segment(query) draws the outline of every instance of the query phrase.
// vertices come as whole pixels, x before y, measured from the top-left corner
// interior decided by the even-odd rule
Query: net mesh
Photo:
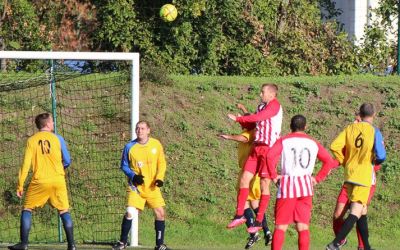
[[[130,73],[125,71],[83,74],[72,71],[66,71],[64,67],[55,67],[54,76],[56,87],[57,132],[65,138],[73,162],[66,173],[72,214],[74,222],[74,235],[77,242],[94,243],[106,243],[115,241],[118,237],[125,199],[125,184],[122,180],[123,176],[119,169],[119,164],[122,150],[126,142],[130,140]],[[24,73],[13,73],[1,74],[0,87],[0,195],[0,242],[19,242],[19,220],[23,202],[16,195],[18,171],[22,163],[26,139],[37,131],[34,124],[34,117],[39,113],[52,111],[52,104],[49,69],[44,72],[32,74]],[[34,211],[32,218],[32,226],[29,239],[31,243],[46,243],[58,241],[58,218],[57,211],[46,204],[45,207]],[[28,175],[25,191],[30,180]]]

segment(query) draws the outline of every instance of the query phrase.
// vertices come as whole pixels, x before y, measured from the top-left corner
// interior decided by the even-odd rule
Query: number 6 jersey
[[[317,182],[321,181],[328,175],[330,170],[337,165],[328,152],[319,142],[302,132],[294,132],[283,137],[276,141],[276,142],[269,151],[267,157],[268,166],[272,179],[277,178],[276,167],[280,157],[281,163],[280,174],[282,177],[280,180],[277,194],[277,198],[296,198],[309,196],[313,195],[312,175],[317,157],[324,164],[316,177]]]
[[[348,126],[343,130],[331,144],[331,149],[336,158],[345,168],[345,182],[346,182],[369,187],[373,178],[373,164],[380,164],[385,160],[386,156],[382,134],[379,129],[366,122],[358,122],[360,123],[355,123]]]

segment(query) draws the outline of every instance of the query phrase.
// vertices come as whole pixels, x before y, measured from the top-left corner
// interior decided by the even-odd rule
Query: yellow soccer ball
[[[174,21],[176,18],[178,13],[176,8],[174,5],[170,4],[166,4],[162,6],[160,10],[160,16],[164,21],[169,22]]]

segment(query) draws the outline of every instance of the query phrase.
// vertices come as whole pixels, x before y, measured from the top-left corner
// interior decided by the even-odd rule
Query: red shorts
[[[305,196],[307,197],[291,198],[281,198],[276,200],[275,209],[275,225],[287,225],[293,223],[303,223],[309,225],[311,217],[312,203],[312,196]]]
[[[244,171],[246,171],[250,172],[254,175],[259,172],[260,177],[264,178],[268,178],[270,177],[267,166],[267,154],[269,150],[269,146],[261,144],[262,145],[255,144],[246,162],[244,167]]]
[[[343,184],[340,192],[337,199],[337,203],[345,203],[343,204],[349,203],[348,195],[347,192],[346,185]],[[376,186],[377,185],[373,185],[370,187],[370,191],[368,199],[367,205],[369,205],[372,199],[375,192]]]

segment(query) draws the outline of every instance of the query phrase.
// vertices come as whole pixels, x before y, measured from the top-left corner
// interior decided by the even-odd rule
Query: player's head
[[[306,118],[302,115],[296,115],[291,118],[291,120],[290,127],[292,132],[300,132],[305,131],[306,127]]]
[[[363,103],[360,107],[359,114],[362,120],[364,120],[366,118],[371,118],[375,115],[375,111],[374,107],[372,103]]]
[[[360,118],[360,113],[359,112],[355,112],[354,124],[355,123],[357,123],[362,121],[361,116]]]
[[[261,88],[261,94],[260,92],[261,101],[265,103],[267,103],[272,100],[277,96],[278,91],[278,87],[276,84],[266,83],[268,84],[263,84]]]
[[[149,139],[150,131],[150,126],[148,122],[143,120],[140,120],[136,125],[135,131],[137,136],[137,139],[140,141],[147,141],[148,137]]]
[[[35,117],[35,121],[36,127],[40,130],[45,130],[54,131],[54,124],[53,119],[51,115],[52,114],[47,113],[43,113],[41,114],[40,114]]]

